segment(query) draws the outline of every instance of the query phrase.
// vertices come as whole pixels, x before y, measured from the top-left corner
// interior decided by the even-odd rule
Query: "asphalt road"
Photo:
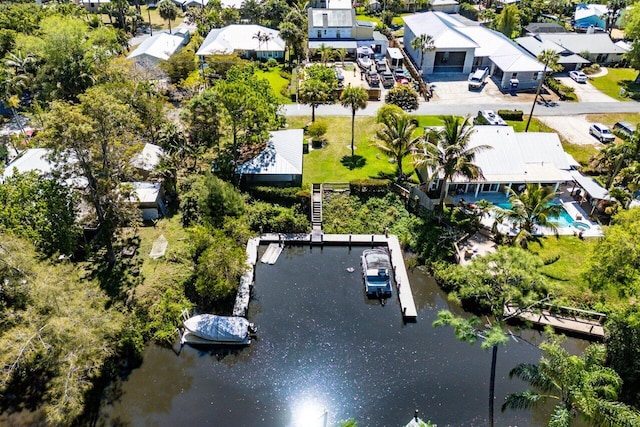
[[[610,113],[640,113],[640,103],[633,101],[623,102],[558,102],[546,105],[540,103],[535,107],[534,116],[561,116],[585,114]],[[488,109],[492,110],[505,109],[513,109],[522,110],[528,115],[533,103],[506,102],[502,104],[497,103],[477,104],[440,104],[436,102],[421,102],[418,110],[412,112],[413,115],[457,115],[464,116],[471,115],[475,116],[479,110]],[[343,107],[339,104],[319,106],[316,110],[316,117],[329,116],[351,116],[351,110]],[[295,104],[284,105],[284,112],[286,116],[311,116],[311,108],[305,105]],[[356,111],[356,116],[375,116],[378,108],[384,104],[383,101],[369,102],[366,109]]]

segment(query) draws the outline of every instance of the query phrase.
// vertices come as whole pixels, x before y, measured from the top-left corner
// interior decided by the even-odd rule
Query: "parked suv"
[[[384,71],[380,73],[380,75],[382,84],[385,88],[389,87],[393,87],[395,85],[395,81],[393,73],[389,71]]]
[[[367,81],[367,83],[371,86],[377,86],[380,84],[380,80],[376,71],[372,70],[371,70],[367,72],[366,71],[365,77]]]
[[[620,121],[616,123],[615,123],[613,127],[613,130],[619,132],[628,138],[632,137],[636,130],[636,126],[631,123],[624,121]]]
[[[604,143],[607,142],[612,142],[615,140],[615,136],[613,134],[607,126],[600,123],[593,123],[589,129],[589,133]]]

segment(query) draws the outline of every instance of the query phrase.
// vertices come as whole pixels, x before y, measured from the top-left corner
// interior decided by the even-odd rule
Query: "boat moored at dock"
[[[210,345],[249,345],[253,334],[255,334],[255,326],[245,318],[238,316],[223,316],[211,314],[200,314],[188,318],[183,322],[184,330],[181,340],[182,343]]]

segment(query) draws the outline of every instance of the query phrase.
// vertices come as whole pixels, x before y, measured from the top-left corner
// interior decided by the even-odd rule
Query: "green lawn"
[[[364,14],[357,14],[356,16],[356,20],[361,21],[372,22],[380,26],[382,25],[382,21],[378,17],[366,15]]]
[[[316,120],[326,121],[328,125],[328,130],[326,135],[327,143],[322,149],[310,149],[310,153],[305,155],[303,169],[303,184],[327,182],[348,182],[355,179],[374,178],[386,178],[395,176],[396,167],[374,144],[375,117],[357,117],[355,123],[355,160],[351,162],[351,117],[317,117]],[[288,117],[287,121],[290,128],[300,128],[310,121],[308,117]],[[405,174],[411,171],[409,159],[405,159]]]
[[[550,277],[551,290],[556,298],[565,298],[573,304],[580,303],[587,305],[593,300],[594,296],[585,280],[583,275],[588,266],[588,261],[599,239],[586,239],[582,240],[577,237],[569,236],[560,237],[546,237],[541,240],[541,244],[535,243],[528,245],[531,252],[539,255],[543,261],[549,262],[559,257],[556,261],[542,267],[542,271]]]
[[[638,74],[638,71],[628,68],[608,68],[608,72],[605,76],[594,78],[590,80],[591,84],[599,90],[609,96],[622,101],[630,101],[628,97],[621,96],[620,91],[623,87],[627,91],[640,92],[640,85],[633,83]]]
[[[288,104],[292,103],[291,99],[285,96],[281,93],[282,88],[286,88],[289,84],[289,80],[286,79],[281,76],[280,73],[282,67],[278,66],[273,68],[268,71],[256,70],[256,76],[263,79],[266,79],[269,83],[273,91],[281,103]]]

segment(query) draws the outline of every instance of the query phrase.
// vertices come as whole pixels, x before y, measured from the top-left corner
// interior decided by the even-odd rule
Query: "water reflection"
[[[145,353],[144,363],[123,385],[123,395],[119,402],[104,407],[101,420],[105,425],[120,420],[133,425],[194,425],[283,427],[301,425],[313,427],[315,421],[331,426],[344,419],[354,418],[363,426],[399,426],[407,423],[416,408],[427,418],[441,426],[487,426],[489,379],[491,352],[456,340],[450,328],[435,328],[431,326],[438,310],[449,309],[459,311],[433,283],[416,269],[410,273],[419,311],[416,323],[403,324],[396,296],[384,306],[366,299],[359,264],[362,249],[341,247],[310,248],[288,246],[274,266],[258,264],[253,298],[248,316],[258,327],[258,337],[249,348],[227,353],[201,351],[186,346],[179,358],[169,350],[150,347]],[[508,379],[508,372],[519,362],[538,362],[541,351],[526,342],[539,343],[542,337],[538,331],[523,331],[523,339],[513,340],[499,350],[496,383],[496,425],[544,426],[543,412],[515,411],[500,414],[499,407],[506,394],[526,389],[524,383]],[[573,340],[570,345],[579,348],[581,341]],[[346,270],[355,267],[353,274]]]

